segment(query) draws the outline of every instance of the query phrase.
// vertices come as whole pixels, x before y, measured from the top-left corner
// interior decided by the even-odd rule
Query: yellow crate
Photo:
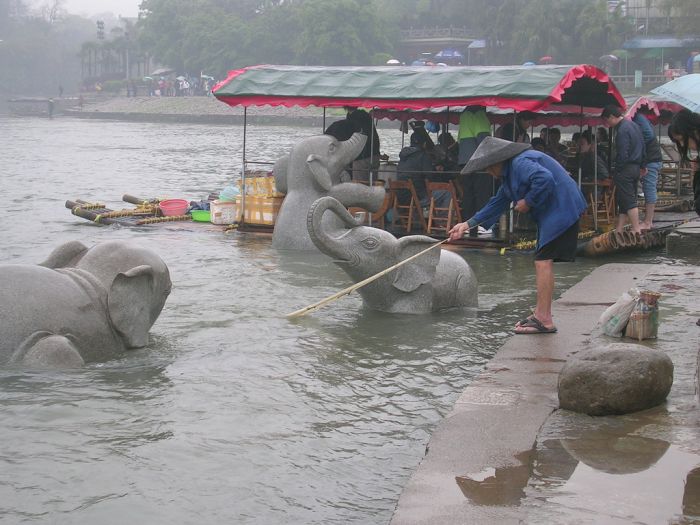
[[[255,171],[246,174],[245,187],[246,185],[246,195],[265,197],[280,197],[284,195],[276,190],[274,177],[271,172]],[[239,179],[238,185],[243,193],[243,181]]]
[[[284,197],[263,197],[251,195],[246,195],[243,221],[250,224],[269,225],[274,225]]]

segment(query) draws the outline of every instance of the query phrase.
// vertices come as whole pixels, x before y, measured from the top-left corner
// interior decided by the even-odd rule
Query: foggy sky
[[[136,17],[138,14],[138,7],[142,0],[64,0],[62,5],[64,9],[73,14],[91,16],[108,12],[125,17]]]

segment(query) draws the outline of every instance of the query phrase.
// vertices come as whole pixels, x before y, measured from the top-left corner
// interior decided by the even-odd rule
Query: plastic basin
[[[191,215],[193,220],[199,222],[210,222],[211,218],[210,211],[206,210],[192,210]]]
[[[189,205],[188,201],[184,199],[167,199],[169,200],[164,200],[159,203],[159,207],[161,211],[164,216],[174,216],[185,215]]]

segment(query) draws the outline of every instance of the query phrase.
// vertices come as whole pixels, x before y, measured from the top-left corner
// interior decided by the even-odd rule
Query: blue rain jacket
[[[537,250],[559,236],[578,220],[587,207],[585,199],[574,180],[555,159],[541,152],[534,150],[528,150],[503,163],[502,182],[500,189],[474,217],[477,223],[488,229],[497,223],[502,213],[506,211],[510,205],[524,198],[530,209],[529,213],[538,227],[537,240]]]

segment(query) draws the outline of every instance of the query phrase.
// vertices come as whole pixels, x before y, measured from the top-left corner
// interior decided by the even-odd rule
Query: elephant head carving
[[[309,137],[302,140],[293,147],[290,154],[279,159],[275,164],[273,171],[277,190],[286,194],[275,223],[273,238],[273,246],[280,249],[313,250],[314,246],[309,237],[306,227],[306,215],[311,204],[321,196],[334,196],[345,206],[355,206],[364,208],[374,212],[380,208],[384,200],[385,192],[382,187],[370,187],[357,183],[341,182],[341,175],[363,149],[367,137],[356,132],[348,141],[339,141],[329,135],[321,135]]]
[[[449,251],[436,249],[430,251],[358,290],[366,306],[377,310],[398,313],[425,313],[457,306],[475,307],[477,303],[477,282],[472,270],[463,258]],[[321,252],[331,257],[357,283],[424,250],[437,241],[427,236],[414,235],[398,239],[386,231],[358,224],[344,206],[331,197],[323,197],[313,203],[307,215],[307,226],[311,240]],[[323,218],[328,211],[340,220],[341,226],[330,225]]]
[[[0,274],[0,308],[2,332],[6,337],[0,343],[0,363],[30,364],[36,366],[73,366],[90,361],[101,361],[119,354],[124,350],[146,346],[148,342],[148,332],[158,317],[170,292],[171,284],[168,268],[159,256],[150,250],[129,243],[117,241],[99,244],[89,249],[80,242],[75,241],[59,246],[41,265],[3,265]]]

